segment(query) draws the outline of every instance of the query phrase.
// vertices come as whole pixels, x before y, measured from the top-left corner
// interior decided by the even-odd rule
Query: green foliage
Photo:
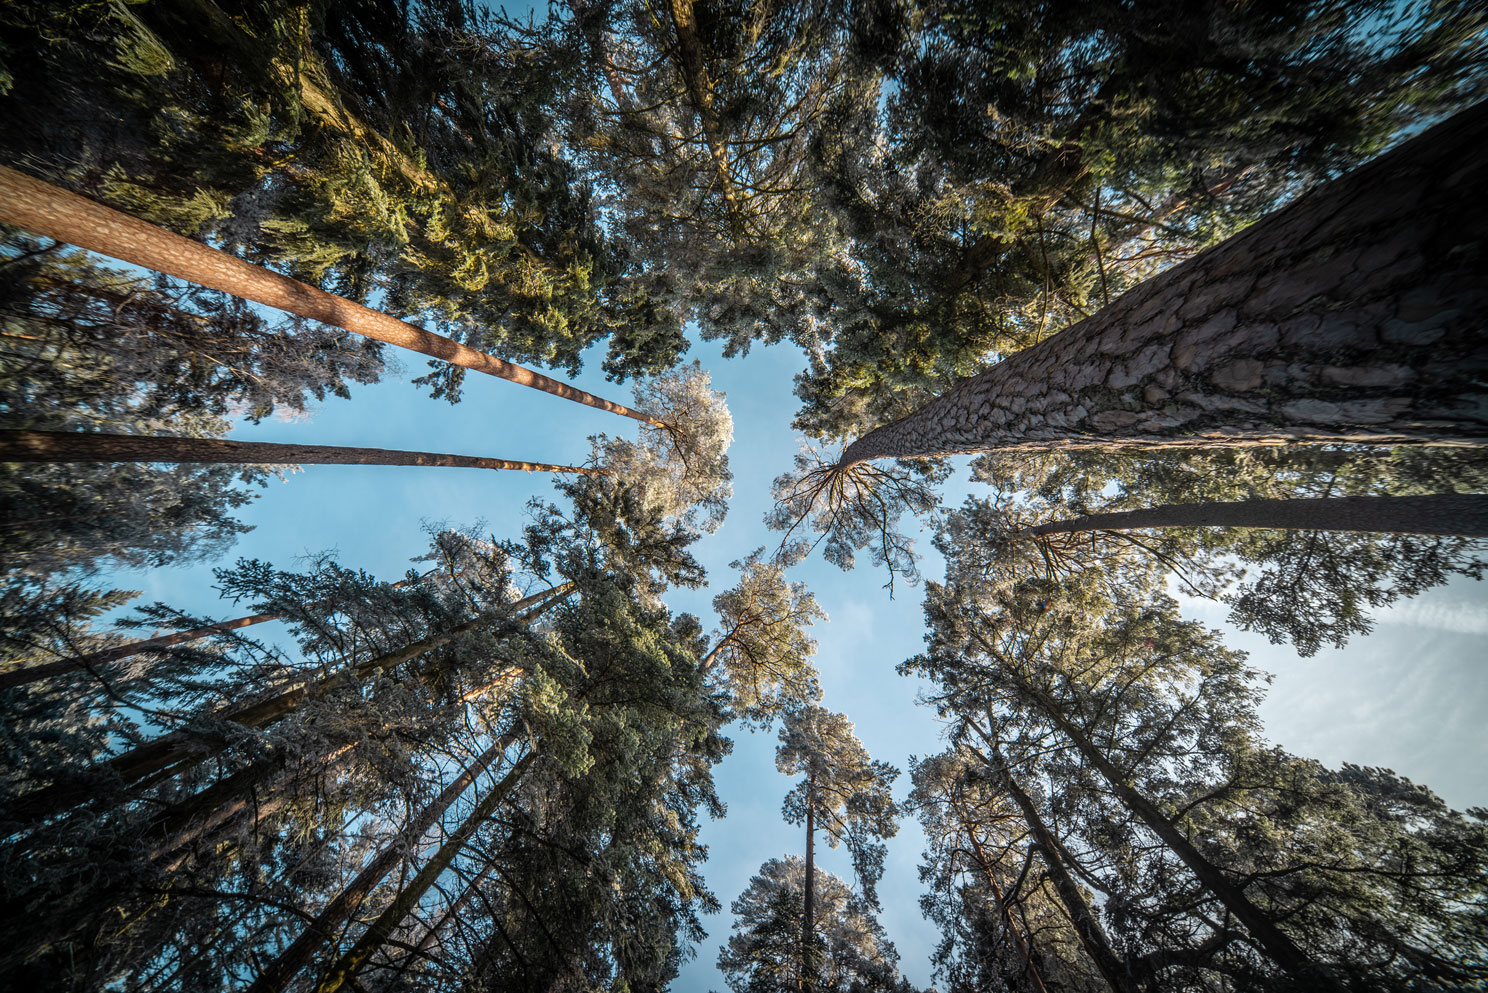
[[[735,916],[734,933],[719,954],[718,965],[733,993],[768,993],[802,986],[799,947],[801,931],[805,873],[804,860],[795,855],[766,861],[730,909]],[[910,993],[912,987],[897,975],[898,956],[869,907],[855,897],[845,881],[816,868],[813,890],[816,907],[813,923],[815,946],[811,957],[816,966],[808,978],[810,988],[821,993]]]

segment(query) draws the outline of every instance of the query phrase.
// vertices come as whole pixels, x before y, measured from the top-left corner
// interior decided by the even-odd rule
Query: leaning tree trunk
[[[314,959],[323,944],[334,939],[339,932],[352,918],[370,894],[405,856],[415,849],[422,838],[443,816],[473,782],[518,739],[514,732],[500,737],[415,818],[396,839],[386,845],[346,887],[330,901],[300,935],[269,964],[249,988],[248,993],[267,993],[280,990]]]
[[[1082,946],[1108,985],[1114,993],[1137,993],[1138,987],[1131,977],[1124,961],[1115,951],[1101,925],[1061,858],[1060,848],[1030,798],[1013,777],[996,746],[983,735],[993,749],[993,759],[988,764],[1019,809],[1042,855],[1049,877]]]
[[[993,869],[993,861],[987,855],[980,840],[976,834],[975,825],[968,811],[952,800],[951,805],[972,848],[971,854],[981,870],[1001,913],[1004,925],[1007,929],[1016,953],[1022,958],[1025,972],[1034,993],[1049,993],[1035,964],[1034,950],[1029,938],[1025,938],[1013,917],[1009,899],[998,882]]]
[[[366,930],[354,946],[335,961],[316,987],[316,993],[334,993],[349,984],[356,988],[355,977],[377,951],[390,940],[392,934],[454,860],[475,833],[515,789],[523,772],[536,758],[536,751],[528,751],[510,770],[475,806],[463,822],[451,834],[415,877],[401,890],[386,909]]]
[[[1027,685],[1023,685],[1045,714],[1076,749],[1105,779],[1118,799],[1167,846],[1250,934],[1264,952],[1294,979],[1310,989],[1342,991],[1331,974],[1308,956],[1278,927],[1271,917],[1249,899],[1241,887],[1231,882],[1222,868],[1209,861],[1186,837],[1175,822],[1132,786],[1114,763],[1063,714],[1055,703]]]
[[[213,719],[255,729],[266,728],[294,712],[305,701],[379,671],[386,671],[460,638],[462,634],[525,609],[515,620],[526,621],[568,593],[555,594],[551,591],[529,597],[498,612],[480,615],[454,628],[316,680],[291,687],[245,705],[230,706],[215,714]],[[146,781],[154,776],[169,777],[192,768],[226,748],[225,740],[208,741],[191,732],[172,732],[132,749],[104,763],[111,785],[129,787]],[[87,801],[100,791],[98,782],[59,782],[20,796],[12,803],[8,816],[16,822],[34,823]]]
[[[0,673],[0,690],[28,684],[68,672],[84,670],[122,660],[150,650],[167,648],[269,621],[280,619],[284,616],[281,611],[259,613],[147,639],[140,640],[82,655],[65,658],[38,665],[24,667]],[[406,586],[412,581],[405,580],[390,584],[394,589]],[[436,569],[419,576],[419,581],[435,573]],[[566,584],[562,588],[571,589],[574,584]]]
[[[1488,343],[1483,316],[1488,310],[1488,199],[1480,194],[1488,182],[1488,104],[1479,104],[1271,215],[1239,234],[1141,285],[1090,318],[992,366],[898,421],[871,431],[844,450],[841,466],[879,457],[914,457],[1003,450],[1354,443],[1359,444],[1488,444]]]
[[[371,448],[252,442],[157,435],[124,435],[89,432],[46,432],[22,430],[0,430],[0,462],[71,463],[155,462],[233,464],[311,464],[433,466],[587,474],[605,474],[604,468],[578,467],[473,456]]]
[[[401,320],[243,260],[0,165],[0,221],[45,236],[348,331],[431,356],[450,363],[660,427],[666,426],[652,416],[600,397]]]
[[[1424,534],[1470,537],[1488,537],[1488,495],[1446,494],[1418,496],[1377,496],[1311,499],[1269,499],[1233,502],[1169,505],[1129,511],[1103,513],[1041,524],[1022,530],[1028,536],[1090,531],[1180,527],[1227,527]]]

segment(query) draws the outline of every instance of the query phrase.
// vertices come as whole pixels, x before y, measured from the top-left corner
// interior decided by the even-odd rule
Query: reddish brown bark
[[[123,435],[88,432],[48,432],[0,429],[0,461],[19,462],[71,463],[154,462],[233,464],[313,464],[431,466],[589,474],[603,474],[606,470],[474,456],[370,448],[253,442],[154,435]]]
[[[586,405],[662,427],[663,423],[647,414],[621,405],[372,309],[253,264],[0,165],[0,221],[39,234],[284,311],[321,322]]]
[[[1488,180],[1488,103],[1474,107],[1262,220],[1235,236],[1137,287],[1088,319],[973,376],[905,418],[870,432],[845,449],[841,465],[882,457],[918,457],[982,451],[1135,447],[1203,447],[1303,443],[1488,445],[1488,342],[1482,315],[1488,311],[1488,255],[1477,249],[1488,237],[1488,200],[1479,194]]]

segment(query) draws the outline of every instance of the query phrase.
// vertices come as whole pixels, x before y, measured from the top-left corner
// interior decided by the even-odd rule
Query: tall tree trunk
[[[118,661],[152,649],[166,648],[242,628],[282,618],[283,614],[277,611],[260,613],[128,643],[99,651],[62,659],[40,665],[29,666],[0,673],[0,690],[28,684],[67,672],[77,671]],[[391,584],[392,588],[402,588],[410,584],[408,579]],[[438,570],[432,570],[417,578],[423,580]],[[563,589],[573,589],[572,583],[564,585]]]
[[[1006,927],[1012,939],[1016,952],[1023,959],[1024,970],[1035,993],[1048,993],[1036,965],[1031,944],[1025,937],[1013,918],[1010,903],[995,876],[992,860],[988,858],[976,833],[974,824],[968,812],[952,801],[962,828],[971,844],[973,856],[981,869],[996,902]]]
[[[727,208],[731,230],[736,237],[744,233],[742,211],[730,170],[726,148],[722,140],[720,124],[716,110],[712,84],[706,67],[701,41],[697,33],[697,18],[693,0],[669,0],[669,8],[677,39],[677,54],[686,88],[699,117],[701,128]]]
[[[46,432],[22,430],[0,430],[0,462],[74,463],[153,462],[231,464],[312,464],[434,466],[588,474],[605,474],[605,469],[558,465],[473,456],[355,447],[287,444],[154,435],[123,435],[92,432]]]
[[[805,875],[803,883],[803,912],[801,936],[800,969],[800,987],[803,993],[813,993],[811,951],[814,935],[814,806],[815,802],[814,773],[808,777],[808,796],[806,820]]]
[[[473,782],[518,739],[514,732],[500,737],[415,818],[396,839],[387,844],[343,890],[332,899],[306,928],[259,976],[249,988],[248,993],[266,993],[280,990],[314,959],[323,944],[334,939],[339,930],[351,919],[369,895],[404,857],[417,849],[419,841],[440,819]]]
[[[1328,971],[1315,962],[1278,928],[1274,921],[1245,895],[1242,888],[1233,884],[1222,869],[1211,862],[1187,839],[1175,822],[1132,786],[1121,772],[1062,712],[1056,703],[1029,685],[1019,682],[1076,750],[1105,778],[1119,800],[1161,840],[1188,868],[1194,875],[1247,930],[1266,954],[1296,980],[1309,988],[1341,992],[1342,988]]]
[[[380,671],[385,671],[453,641],[465,633],[524,610],[513,619],[519,622],[530,620],[562,597],[550,591],[529,597],[500,611],[483,614],[454,628],[311,682],[303,683],[248,704],[226,707],[214,715],[215,720],[231,722],[245,728],[264,728],[289,715],[306,700]],[[198,734],[173,731],[104,762],[115,785],[132,786],[158,775],[173,776],[192,768],[226,748],[225,741],[206,741]],[[98,783],[61,782],[25,794],[12,803],[9,817],[17,822],[34,823],[86,801],[98,791]]]
[[[372,309],[253,264],[0,165],[0,222],[252,301],[545,392],[660,427],[665,425],[651,415],[623,406]]]
[[[1488,239],[1488,200],[1479,194],[1488,181],[1488,104],[1481,103],[1321,188],[1222,243],[1135,288],[1088,319],[990,367],[905,417],[862,436],[842,453],[843,467],[866,459],[1025,449],[1271,445],[1294,443],[1415,444],[1488,444],[1488,402],[1481,385],[1488,372],[1488,342],[1482,316],[1488,309],[1488,255],[1474,247]]]
[[[982,756],[982,760],[994,773],[1019,809],[1036,842],[1056,893],[1087,954],[1114,993],[1138,993],[1140,987],[1132,978],[1125,962],[1115,951],[1101,925],[1061,858],[1061,849],[1030,798],[1013,777],[996,743],[977,725],[968,721],[991,749],[991,756]]]
[[[392,934],[454,860],[466,843],[518,785],[521,775],[536,757],[536,752],[530,751],[515,763],[505,777],[484,796],[418,873],[397,895],[386,909],[366,930],[353,947],[335,961],[316,987],[317,993],[334,993],[349,984],[355,985],[355,975],[390,938]]]
[[[1021,532],[1029,536],[1101,530],[1182,527],[1230,527],[1423,534],[1474,537],[1488,537],[1488,495],[1462,494],[1414,496],[1377,496],[1313,499],[1265,499],[1236,502],[1168,505],[1130,511],[1102,513],[1032,526]]]

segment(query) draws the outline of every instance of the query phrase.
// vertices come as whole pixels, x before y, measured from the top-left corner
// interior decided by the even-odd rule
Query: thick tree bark
[[[1089,531],[1179,527],[1229,527],[1422,534],[1474,537],[1488,537],[1488,495],[1446,494],[1418,496],[1380,496],[1167,505],[1130,511],[1105,513],[1036,525],[1022,531],[1029,536]]]
[[[1479,194],[1488,181],[1488,103],[1471,108],[1138,287],[1081,323],[996,364],[901,419],[858,438],[841,456],[842,466],[869,459],[1023,449],[1272,445],[1295,443],[1414,444],[1488,444],[1488,344],[1483,315],[1488,309],[1488,200]]]
[[[602,474],[607,470],[463,455],[353,447],[289,444],[153,435],[124,435],[89,432],[47,432],[20,430],[0,430],[0,462],[77,463],[152,462],[234,464],[311,464],[433,466],[587,474]]]
[[[451,834],[415,877],[403,888],[384,911],[366,930],[353,947],[335,961],[317,985],[316,993],[333,993],[355,982],[355,976],[382,946],[443,873],[482,824],[489,819],[517,786],[522,774],[537,756],[529,750],[510,770],[475,806],[465,820]]]
[[[813,988],[810,951],[814,928],[814,774],[809,779],[806,821],[805,876],[803,883],[803,912],[801,936],[800,969],[800,987],[803,993],[812,993]]]
[[[264,612],[202,626],[197,628],[128,643],[99,651],[0,673],[0,690],[31,683],[65,673],[87,669],[128,658],[149,650],[166,648],[281,618],[282,612]],[[402,588],[410,582],[405,580],[391,584],[393,588]],[[418,578],[426,578],[435,571],[431,571]],[[564,589],[571,589],[574,584],[565,584]]]
[[[524,611],[512,619],[521,622],[529,620],[568,594],[550,591],[527,598],[500,611],[476,617],[450,630],[415,642],[395,651],[307,683],[279,690],[253,703],[228,707],[214,715],[214,719],[253,729],[265,728],[294,712],[303,702],[340,686],[347,685],[379,671],[391,669],[457,639],[466,632]],[[173,731],[104,762],[114,783],[130,787],[157,775],[173,776],[201,763],[226,748],[226,741],[204,739],[200,734]],[[96,783],[62,782],[25,794],[13,803],[7,817],[20,823],[34,823],[87,801],[99,791]]]
[[[1114,993],[1138,993],[1140,988],[1130,975],[1125,962],[1115,951],[1096,916],[1060,857],[1060,848],[1030,798],[1012,776],[995,744],[982,733],[993,753],[990,760],[984,759],[1017,805],[1037,844],[1054,888],[1086,952]]]
[[[1335,991],[1342,989],[1328,971],[1315,962],[1282,932],[1271,918],[1245,895],[1242,888],[1232,883],[1223,870],[1204,857],[1173,821],[1152,802],[1133,788],[1118,768],[1044,695],[1024,684],[1041,709],[1084,758],[1104,777],[1119,800],[1161,840],[1251,935],[1264,952],[1296,980],[1313,989]]]
[[[662,428],[665,424],[645,413],[623,406],[372,309],[253,264],[0,165],[0,221],[39,234],[290,313],[327,324],[609,412],[633,418]]]
[[[517,734],[509,733],[500,737],[415,818],[396,839],[385,846],[343,890],[327,904],[299,937],[280,953],[249,987],[248,993],[266,993],[280,990],[314,959],[323,944],[334,939],[339,931],[355,914],[369,895],[404,857],[416,848],[420,840],[443,816],[473,782],[517,740]]]

